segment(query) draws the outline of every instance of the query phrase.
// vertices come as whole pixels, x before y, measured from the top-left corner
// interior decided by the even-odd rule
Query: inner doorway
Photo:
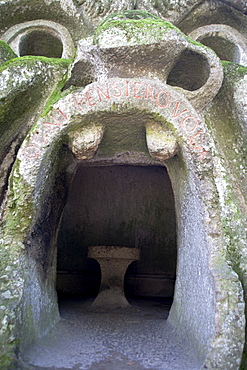
[[[87,258],[88,246],[119,246],[140,249],[140,260],[131,264],[127,270],[125,277],[125,294],[130,303],[134,300],[154,300],[172,302],[176,273],[177,250],[176,245],[176,220],[174,198],[171,183],[166,168],[162,166],[118,165],[108,165],[100,166],[79,164],[74,177],[59,229],[57,241],[58,248],[57,271],[57,289],[58,295],[65,295],[86,297],[96,297],[100,286],[101,273],[99,265],[95,260]]]

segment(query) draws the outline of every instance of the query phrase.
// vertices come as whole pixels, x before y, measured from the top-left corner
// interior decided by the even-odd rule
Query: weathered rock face
[[[41,1],[9,0],[0,3],[1,34],[0,51],[0,133],[0,158],[2,215],[0,252],[1,332],[0,368],[17,368],[23,352],[33,342],[50,330],[59,318],[55,284],[58,265],[64,270],[76,263],[84,267],[88,245],[117,245],[111,231],[122,225],[121,244],[131,248],[135,231],[135,247],[140,249],[139,274],[157,274],[171,276],[175,285],[173,303],[168,320],[181,339],[189,338],[192,350],[197,356],[203,369],[246,369],[247,361],[244,351],[245,337],[245,311],[247,251],[246,241],[247,189],[247,124],[246,120],[247,72],[247,23],[245,2],[229,1],[216,2],[172,1],[151,3],[147,1],[106,3],[99,1]],[[94,232],[77,230],[76,218],[84,218],[90,207],[90,200],[70,218],[70,211],[76,209],[76,199],[84,196],[76,185],[86,173],[96,177],[89,185],[103,197],[108,184],[97,187],[96,168],[108,167],[102,177],[109,179],[110,167],[117,166],[117,175],[121,181],[120,168],[133,165],[134,172],[121,171],[134,182],[135,165],[142,178],[167,168],[165,208],[169,210],[163,226],[159,186],[155,187],[155,197],[151,198],[150,185],[143,189],[143,209],[127,213],[125,207],[108,205],[113,214],[117,210],[116,220],[102,224],[103,210],[99,219],[91,214],[84,226]],[[82,256],[70,256],[66,245],[72,241]],[[118,190],[113,191],[117,203],[125,203],[120,184]],[[146,212],[153,224],[149,231],[145,217]],[[163,293],[173,291],[164,281]],[[91,204],[101,206],[106,204],[92,199]],[[142,193],[141,184],[136,182],[137,193]],[[146,172],[138,169],[144,166],[151,169]],[[65,245],[61,241],[71,233],[74,238],[68,236]],[[140,222],[144,227],[138,230]]]
[[[10,47],[1,40],[0,45],[0,60],[1,64],[2,64],[11,59],[13,59],[17,56]]]

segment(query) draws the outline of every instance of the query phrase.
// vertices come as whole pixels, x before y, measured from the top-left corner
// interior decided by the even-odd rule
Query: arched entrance
[[[217,339],[216,327],[223,339],[235,332],[235,327],[227,321],[228,311],[218,294],[224,287],[224,283],[236,303],[240,300],[240,284],[223,256],[224,245],[221,230],[219,226],[219,201],[214,179],[215,175],[210,150],[207,128],[202,118],[181,94],[164,84],[146,80],[138,81],[119,79],[100,84],[94,83],[84,90],[70,94],[58,102],[47,116],[40,119],[35,129],[26,140],[18,154],[18,162],[13,171],[12,178],[19,178],[17,191],[14,180],[11,189],[13,202],[18,198],[15,216],[19,213],[19,218],[27,214],[26,209],[30,206],[31,217],[25,227],[18,232],[14,229],[15,239],[20,235],[21,241],[26,233],[28,277],[25,281],[22,298],[24,308],[22,314],[22,322],[29,324],[21,327],[24,336],[30,330],[30,317],[26,313],[32,311],[33,338],[43,334],[58,320],[57,301],[55,290],[57,232],[77,161],[83,161],[95,166],[97,161],[101,159],[101,164],[122,165],[153,166],[162,163],[167,168],[173,189],[177,222],[177,272],[174,298],[168,321],[181,340],[185,339],[189,342],[191,350],[203,364],[211,355],[211,342],[217,340],[217,356],[223,356],[224,348]],[[239,315],[243,318],[242,306],[233,305]],[[25,206],[18,207],[19,202],[25,198]],[[22,190],[21,198],[14,193]],[[121,138],[115,137],[116,130]],[[29,346],[31,339],[25,343]],[[113,143],[108,147],[107,142]]]

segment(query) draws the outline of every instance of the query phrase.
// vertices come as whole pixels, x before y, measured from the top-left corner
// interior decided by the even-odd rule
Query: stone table
[[[140,249],[135,248],[116,246],[90,246],[88,250],[88,258],[93,258],[99,262],[101,269],[101,284],[98,296],[97,296],[92,306],[104,308],[120,308],[129,307],[129,304],[124,294],[124,277],[128,266],[132,262],[140,259]]]

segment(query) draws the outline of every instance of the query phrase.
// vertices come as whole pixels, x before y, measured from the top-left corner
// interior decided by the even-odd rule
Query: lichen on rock
[[[16,58],[17,56],[7,44],[1,40],[0,41],[0,65],[8,61],[8,60]]]
[[[16,58],[7,61],[0,69],[0,81],[1,85],[0,98],[0,131],[1,135],[0,154],[0,161],[3,163],[0,169],[1,173],[1,199],[3,199],[3,192],[5,188],[6,181],[17,150],[28,131],[31,127],[35,119],[41,112],[43,107],[50,102],[47,100],[52,96],[54,101],[54,96],[61,88],[64,85],[70,63],[70,61],[65,60],[37,57],[28,57]],[[6,156],[10,146],[13,149]]]
[[[165,33],[173,29],[179,33],[182,32],[172,25],[172,24],[161,19],[153,16],[145,12],[133,11],[131,12],[116,13],[108,17],[98,26],[94,39],[94,44],[98,44],[102,47],[114,47],[127,45],[131,46],[134,45],[151,44],[163,39]]]

